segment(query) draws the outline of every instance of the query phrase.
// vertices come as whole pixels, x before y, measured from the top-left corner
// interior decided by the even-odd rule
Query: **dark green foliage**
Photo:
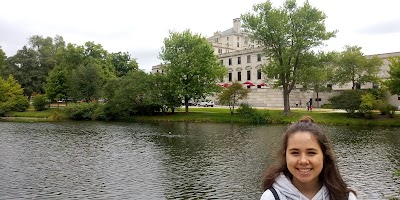
[[[377,107],[377,108],[380,112],[381,115],[387,115],[392,118],[394,116],[395,112],[397,109],[396,107],[390,104],[389,104],[385,101],[379,101]]]
[[[96,117],[98,117],[102,116],[101,111],[97,111],[98,116],[95,116],[96,109],[98,105],[98,104],[90,102],[91,103],[84,103],[70,104],[66,107],[64,108],[64,112],[67,118],[74,120],[90,120]]]
[[[321,108],[332,109],[333,108],[332,104],[325,104],[321,105]]]
[[[21,112],[22,112],[26,111],[29,107],[29,101],[26,97],[22,96],[17,96],[13,98],[12,103],[11,109],[14,111]]]
[[[147,74],[142,71],[132,71],[125,76],[113,81],[106,85],[106,96],[109,100],[105,106],[105,112],[108,118],[113,119],[129,116],[138,115],[153,115],[156,113],[161,111],[161,109],[165,104],[161,91],[163,87],[158,87],[156,83],[156,76],[151,74]],[[113,88],[115,89],[113,91],[109,90]]]
[[[270,113],[266,110],[259,110],[252,108],[249,104],[245,103],[242,103],[238,109],[237,111],[239,115],[246,119],[250,119],[252,123],[259,124],[271,123],[272,121],[272,119]]]
[[[5,116],[9,111],[10,113],[10,107],[5,104],[0,102],[0,117]]]
[[[47,109],[47,97],[43,95],[38,95],[33,98],[33,105],[36,111],[42,111]]]
[[[366,93],[365,92],[360,90],[349,90],[341,92],[339,95],[334,96],[329,99],[332,105],[332,108],[337,109],[342,109],[349,113],[353,113],[360,108],[361,100],[361,96]]]
[[[389,58],[390,63],[391,62],[389,66],[390,68],[388,72],[389,74],[389,76],[385,83],[391,93],[391,94],[395,94],[400,95],[400,55],[399,57],[395,57]]]
[[[119,77],[124,76],[129,73],[129,72],[134,70],[138,70],[138,64],[136,61],[136,59],[131,59],[130,54],[126,52],[120,52],[116,53],[112,53],[110,54],[111,60],[111,64],[113,65],[115,72],[116,76]]]

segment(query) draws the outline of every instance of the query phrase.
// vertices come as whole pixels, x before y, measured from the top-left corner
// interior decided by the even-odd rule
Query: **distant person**
[[[301,108],[302,104],[302,101],[300,99],[299,101],[299,105]]]
[[[308,100],[306,104],[307,110],[308,112],[310,107],[310,102]]]
[[[313,107],[312,104],[312,99],[310,99],[309,104],[309,109],[311,112]]]
[[[355,190],[350,189],[344,181],[338,169],[337,163],[332,146],[326,135],[317,124],[316,125],[311,117],[306,116],[301,118],[299,122],[293,124],[288,127],[283,136],[283,140],[275,164],[268,168],[264,173],[262,185],[264,192],[261,197],[261,200],[273,200],[277,199],[284,200],[306,200],[310,199],[321,200],[357,200]]]

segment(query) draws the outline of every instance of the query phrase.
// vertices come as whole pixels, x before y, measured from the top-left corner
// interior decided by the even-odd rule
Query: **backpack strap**
[[[269,189],[272,193],[275,198],[275,200],[280,200],[280,199],[274,187],[270,187]]]

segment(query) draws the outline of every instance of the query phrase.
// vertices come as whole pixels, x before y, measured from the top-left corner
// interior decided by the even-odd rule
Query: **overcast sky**
[[[49,36],[54,38],[57,34],[62,36],[66,42],[81,45],[88,41],[92,41],[103,46],[108,52],[128,52],[139,62],[139,68],[149,72],[152,66],[160,63],[158,56],[163,44],[163,39],[168,37],[168,30],[181,31],[187,29],[206,37],[212,36],[215,31],[223,31],[232,27],[233,19],[251,10],[254,4],[264,2],[259,0],[135,0],[131,1],[113,0],[59,0],[55,1],[49,0],[10,0],[2,2],[0,14],[0,45],[8,56],[12,56],[27,43],[27,39],[33,35]],[[400,17],[399,10],[400,0],[382,0],[378,1],[366,0],[308,0],[312,5],[325,12],[327,16],[326,25],[328,30],[339,30],[336,38],[329,40],[324,49],[342,51],[344,45],[358,45],[366,55],[400,51]],[[276,8],[283,4],[284,0],[271,0]],[[298,0],[298,4],[302,4],[304,0]]]

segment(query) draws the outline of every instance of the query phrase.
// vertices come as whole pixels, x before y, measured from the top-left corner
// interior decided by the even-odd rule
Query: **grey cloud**
[[[398,19],[396,19],[388,21],[382,21],[382,22],[377,24],[373,24],[369,26],[363,28],[358,31],[359,33],[364,34],[368,34],[372,35],[379,34],[383,34],[400,33],[400,18]]]
[[[154,66],[160,64],[162,61],[158,59],[159,55],[160,49],[137,49],[139,50],[130,51],[131,56],[137,60],[139,67],[139,69],[141,69],[147,72],[150,72],[153,65]]]
[[[1,47],[8,57],[15,55],[17,51],[18,50],[22,49],[22,47],[28,43],[28,38],[32,35],[29,35],[29,31],[27,31],[25,27],[20,24],[14,24],[10,22],[3,19],[0,19],[0,45]]]

